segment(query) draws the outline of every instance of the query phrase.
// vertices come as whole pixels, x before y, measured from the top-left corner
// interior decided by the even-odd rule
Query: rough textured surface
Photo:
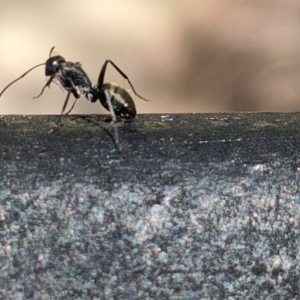
[[[118,124],[122,156],[116,150],[106,132],[98,126],[81,119],[65,118],[63,127],[50,136],[49,132],[57,118],[45,116],[33,117],[0,117],[0,268],[0,296],[4,299],[274,299],[300,299],[300,237],[299,162],[300,136],[299,132],[300,114],[290,114],[229,114],[165,115],[139,116],[132,124]],[[93,118],[109,129],[102,116]]]

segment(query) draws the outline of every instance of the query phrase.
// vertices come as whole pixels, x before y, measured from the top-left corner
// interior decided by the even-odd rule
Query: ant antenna
[[[54,46],[50,49],[49,58],[50,58],[54,49],[55,49],[55,46]]]
[[[24,77],[30,72],[34,69],[40,66],[45,65],[47,64],[45,63],[41,63],[43,64],[39,64],[33,67],[27,71],[19,77],[18,78],[14,80],[10,83],[1,91],[0,96],[1,97],[2,95],[6,90],[7,89],[13,84]],[[51,55],[55,47],[54,45],[50,50],[49,57],[51,57]]]
[[[5,92],[7,88],[11,86],[12,84],[21,79],[34,69],[40,66],[45,65],[45,63],[41,63],[43,64],[39,64],[33,67],[27,71],[19,77],[18,78],[14,80],[10,83],[1,91],[0,96],[1,97],[4,92]]]

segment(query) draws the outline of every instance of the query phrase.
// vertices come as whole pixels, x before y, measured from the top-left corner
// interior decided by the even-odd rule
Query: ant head
[[[46,76],[50,76],[54,75],[59,71],[61,67],[61,63],[66,62],[66,60],[61,56],[57,55],[57,56],[50,57],[46,62],[45,73]]]

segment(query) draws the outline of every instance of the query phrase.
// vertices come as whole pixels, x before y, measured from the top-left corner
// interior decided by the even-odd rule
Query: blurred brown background
[[[110,58],[127,74],[138,92],[153,102],[146,102],[134,97],[139,113],[247,111],[300,111],[300,1],[292,0],[253,1],[239,0],[176,1],[130,0],[80,0],[64,1],[58,0],[46,1],[26,0],[12,1],[0,0],[0,90],[10,82],[34,65],[44,62],[48,57],[50,48],[55,44],[58,53],[71,61],[80,61],[94,84],[105,59]],[[66,94],[54,84],[40,98],[33,100],[45,83],[44,67],[39,67],[5,92],[0,101],[0,114],[59,114]],[[83,97],[73,112],[78,113],[101,113],[105,112],[101,105],[90,103]],[[124,80],[110,67],[105,81],[124,85]]]

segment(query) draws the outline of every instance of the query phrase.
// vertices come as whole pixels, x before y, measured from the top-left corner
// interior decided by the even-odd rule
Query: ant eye
[[[59,64],[58,63],[57,61],[53,61],[53,63],[51,63],[55,66]]]

